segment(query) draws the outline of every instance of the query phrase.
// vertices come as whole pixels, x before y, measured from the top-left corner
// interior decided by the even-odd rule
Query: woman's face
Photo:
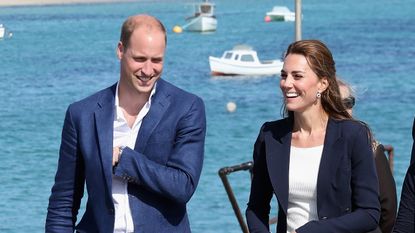
[[[320,80],[310,67],[306,59],[303,55],[295,54],[290,54],[286,56],[281,74],[280,85],[285,102],[287,110],[299,113],[316,110],[321,108],[321,103],[317,96],[318,92],[322,93],[327,87],[327,79],[322,79]]]

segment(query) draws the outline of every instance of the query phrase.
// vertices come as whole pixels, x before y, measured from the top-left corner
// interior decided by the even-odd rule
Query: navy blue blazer
[[[411,163],[407,171],[403,184],[401,193],[401,197],[399,206],[398,215],[396,220],[394,229],[393,233],[411,233],[415,232],[415,164],[413,160],[415,156],[415,117],[414,119],[413,128],[412,132],[413,140],[414,140],[413,145],[411,157],[412,159]]]
[[[412,149],[411,160],[411,164],[415,162],[415,143],[413,143]],[[412,131],[412,137],[415,142],[415,117],[414,119]]]
[[[409,167],[406,174],[403,184],[402,189],[401,196],[398,213],[393,232],[396,233],[411,233],[415,232],[415,163],[412,163]]]
[[[317,208],[319,220],[310,222],[295,230],[299,232],[316,233],[351,232],[355,233],[371,231],[377,227],[380,214],[380,206],[378,196],[378,184],[372,150],[367,134],[367,128],[358,122],[347,120],[340,121],[329,119],[326,132],[323,151],[318,174],[317,189]],[[269,224],[270,200],[275,193],[279,204],[278,216],[277,233],[286,233],[286,218],[288,202],[289,160],[293,122],[287,118],[277,121],[265,123],[262,127],[254,147],[254,164],[251,191],[246,216],[250,232],[269,232]]]
[[[124,177],[128,182],[128,191],[135,232],[191,232],[185,205],[194,193],[200,177],[203,161],[206,124],[204,104],[200,98],[184,91],[161,79],[157,83],[157,89],[152,99],[151,108],[143,120],[134,149],[126,148],[117,167],[112,169],[114,107],[116,84],[69,106],[64,122],[58,167],[49,202],[46,224],[46,232],[101,232],[114,232],[114,206],[111,192],[113,171],[116,176]],[[75,227],[85,183],[88,196],[85,212],[79,224]]]

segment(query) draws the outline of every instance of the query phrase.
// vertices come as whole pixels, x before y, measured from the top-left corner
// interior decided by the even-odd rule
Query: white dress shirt
[[[113,147],[126,146],[132,149],[134,149],[139,130],[143,119],[150,110],[151,102],[151,98],[154,94],[157,86],[155,85],[150,95],[149,99],[145,104],[138,114],[136,119],[131,129],[128,125],[123,113],[122,109],[119,105],[119,100],[118,93],[119,83],[117,83],[115,98],[115,111],[113,125]],[[112,194],[115,211],[115,216],[114,233],[130,233],[134,232],[134,226],[131,211],[129,204],[129,199],[127,189],[127,181],[113,175],[112,180]]]

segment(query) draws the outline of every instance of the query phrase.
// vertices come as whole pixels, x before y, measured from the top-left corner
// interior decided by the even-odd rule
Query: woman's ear
[[[329,83],[327,78],[326,77],[323,77],[322,79],[321,77],[319,90],[321,92],[323,92],[329,87]]]

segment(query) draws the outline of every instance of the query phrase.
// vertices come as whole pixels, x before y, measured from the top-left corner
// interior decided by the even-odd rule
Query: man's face
[[[149,94],[153,88],[154,85],[161,76],[163,65],[164,54],[166,46],[165,41],[165,36],[162,31],[154,29],[149,29],[145,27],[139,27],[132,34],[127,49],[120,41],[118,45],[117,55],[121,63],[121,84],[126,85],[128,89],[133,90],[141,94]]]

